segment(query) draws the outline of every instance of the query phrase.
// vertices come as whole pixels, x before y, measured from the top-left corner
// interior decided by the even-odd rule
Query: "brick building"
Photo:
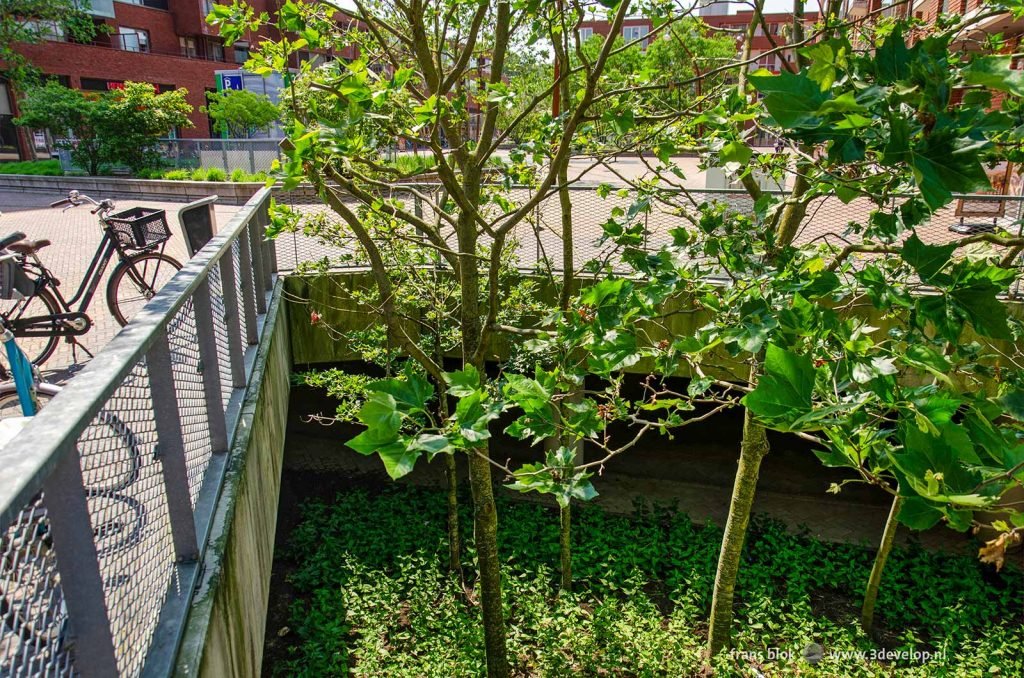
[[[791,55],[779,53],[767,54],[777,45],[786,44],[793,19],[792,13],[771,13],[763,15],[768,29],[767,35],[760,26],[756,28],[751,47],[751,57],[759,60],[750,69],[765,68],[777,73],[782,69],[780,58],[790,59]],[[737,43],[737,55],[742,48],[742,37],[753,16],[753,11],[741,11],[729,14],[729,2],[715,2],[699,10],[699,17],[709,26],[735,36]],[[622,30],[623,37],[627,42],[640,39],[642,46],[647,47],[644,38],[652,29],[652,21],[645,17],[631,17],[624,20]],[[587,39],[594,34],[606,35],[610,29],[610,22],[603,20],[589,20],[581,23],[579,31],[582,39]],[[808,30],[819,20],[818,12],[809,12],[805,14],[804,22]]]
[[[227,48],[217,34],[217,29],[207,24],[205,18],[213,5],[213,0],[91,0],[90,12],[95,22],[109,27],[98,32],[91,45],[69,42],[58,25],[53,27],[50,40],[37,44],[23,46],[20,50],[34,66],[47,75],[58,78],[65,86],[88,91],[104,91],[118,88],[125,80],[149,82],[163,91],[181,88],[188,89],[188,101],[195,108],[192,117],[194,127],[180,130],[179,135],[186,138],[208,138],[212,136],[209,118],[199,110],[206,102],[206,92],[216,89],[215,72],[240,68],[248,56],[249,43],[244,41]],[[11,92],[0,91],[0,119],[0,132],[5,146],[11,143],[10,117],[16,111]],[[273,12],[278,4],[275,0],[247,0],[258,11]],[[261,35],[252,35],[249,40],[258,41]]]

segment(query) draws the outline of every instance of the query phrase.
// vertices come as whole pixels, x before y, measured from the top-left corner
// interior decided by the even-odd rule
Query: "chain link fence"
[[[228,448],[248,380],[275,267],[275,254],[262,238],[271,191],[261,190],[119,334],[1,450],[0,480],[0,676],[107,676],[168,675],[173,665],[176,643],[199,571],[198,565],[225,469]]]
[[[249,173],[268,172],[273,161],[281,157],[278,139],[259,138],[261,139],[165,139],[158,142],[155,148],[159,153],[162,160],[162,167],[167,170],[178,169],[190,170],[198,168],[208,169],[213,168],[221,169],[227,174],[239,169]],[[66,172],[80,172],[84,169],[77,167],[72,160],[70,149],[60,148],[56,152],[62,168]],[[128,168],[109,168],[111,172],[128,174]]]
[[[575,269],[581,271],[604,265],[621,270],[617,246],[605,237],[605,226],[612,218],[621,225],[642,224],[642,248],[653,252],[672,242],[672,230],[681,227],[692,228],[699,204],[712,202],[725,203],[730,210],[753,215],[753,200],[743,190],[701,189],[672,194],[670,200],[651,202],[649,210],[641,210],[631,217],[635,197],[629,192],[576,184],[569,188],[572,225],[571,261]],[[282,270],[294,270],[304,262],[320,262],[331,269],[363,264],[358,247],[343,219],[307,188],[275,194],[278,202],[294,209],[301,217],[294,232],[279,235],[276,246]],[[1022,235],[1024,197],[1003,195],[956,196],[951,205],[939,211],[915,230],[924,242],[939,245],[974,233],[1007,232],[1014,236]],[[552,193],[539,202],[509,234],[518,267],[526,270],[559,271],[566,267],[558,193]],[[832,195],[811,200],[796,238],[796,244],[825,243],[837,249],[860,240],[859,230],[878,206],[866,198],[857,198],[846,204]],[[436,227],[450,247],[455,244],[454,229],[447,215],[440,213],[441,189],[436,185],[396,185],[379,197]],[[534,195],[531,189],[492,187],[491,191],[502,196],[485,204],[480,216],[491,221],[528,203]],[[363,209],[352,197],[344,201],[357,215]]]

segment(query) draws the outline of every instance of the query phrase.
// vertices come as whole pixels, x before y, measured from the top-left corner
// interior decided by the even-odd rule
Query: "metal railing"
[[[0,675],[123,676],[169,674],[182,633],[238,418],[261,334],[276,265],[275,250],[263,240],[270,190],[260,190],[93,360],[0,452]]]
[[[237,169],[252,173],[269,171],[274,160],[281,158],[280,139],[272,138],[255,138],[251,139],[161,139],[154,144],[162,159],[162,167],[167,170],[180,169],[186,170],[218,168],[228,174]],[[65,147],[59,147],[56,152],[64,172],[83,171],[72,162],[70,150]],[[127,168],[117,168],[128,174]]]

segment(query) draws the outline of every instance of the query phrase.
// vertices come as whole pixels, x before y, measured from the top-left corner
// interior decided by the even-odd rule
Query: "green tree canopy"
[[[159,155],[155,148],[158,139],[169,134],[174,128],[191,126],[189,115],[193,108],[186,101],[187,90],[180,89],[158,94],[153,86],[147,83],[126,82],[123,89],[98,94],[82,92],[64,87],[54,80],[30,90],[21,106],[21,116],[15,120],[16,124],[33,129],[49,129],[59,140],[60,145],[70,149],[73,161],[91,174],[98,174],[103,164],[127,165],[133,172],[159,163]]]
[[[281,111],[267,96],[245,90],[227,90],[219,92],[207,92],[208,105],[202,109],[213,121],[215,130],[221,133],[225,132],[233,138],[249,138],[259,131],[265,129],[280,118]]]
[[[81,0],[4,0],[0,5],[0,75],[17,85],[34,78],[39,73],[16,48],[20,44],[36,44],[53,37],[58,31],[77,42],[91,42],[97,29],[90,15],[85,11],[88,7],[88,2]]]

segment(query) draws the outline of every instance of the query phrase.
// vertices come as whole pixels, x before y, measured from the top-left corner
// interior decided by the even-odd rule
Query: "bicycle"
[[[47,513],[42,494],[38,494],[0,536],[0,624],[17,643],[5,643],[5,656],[0,656],[0,669],[11,669],[10,664],[25,659],[43,665],[64,653],[67,634],[68,616],[57,575]],[[97,454],[83,454],[83,480],[93,522],[98,556],[104,557],[141,543],[146,522],[146,509],[139,500],[122,493],[138,479],[141,466],[141,453],[138,439],[121,420],[111,413],[102,410],[96,418],[102,429],[111,431],[102,439],[114,441],[125,453],[119,456],[116,448]],[[0,335],[14,380],[0,385],[0,424],[9,424],[2,432],[9,438],[50,399],[60,392],[60,387],[40,381],[38,372],[17,344],[13,333],[0,321]],[[3,283],[9,277],[12,255],[0,253],[0,292],[6,287]],[[15,407],[24,416],[17,420],[4,417],[13,413]]]
[[[0,241],[0,247],[16,254],[22,270],[30,278],[28,286],[23,283],[12,305],[0,310],[0,318],[15,337],[33,340],[28,359],[39,366],[52,356],[61,337],[79,347],[77,339],[91,329],[93,322],[87,313],[108,266],[115,255],[118,261],[106,285],[106,303],[113,317],[122,327],[182,267],[181,263],[163,251],[171,234],[164,211],[141,207],[133,208],[114,214],[115,203],[109,199],[98,201],[77,191],[70,191],[67,198],[52,203],[51,207],[70,208],[90,203],[103,230],[103,236],[78,288],[70,298],[65,298],[59,289],[61,283],[39,258],[38,252],[52,243],[47,239],[28,241],[24,233],[14,233]],[[0,378],[10,378],[6,370],[0,365]]]

